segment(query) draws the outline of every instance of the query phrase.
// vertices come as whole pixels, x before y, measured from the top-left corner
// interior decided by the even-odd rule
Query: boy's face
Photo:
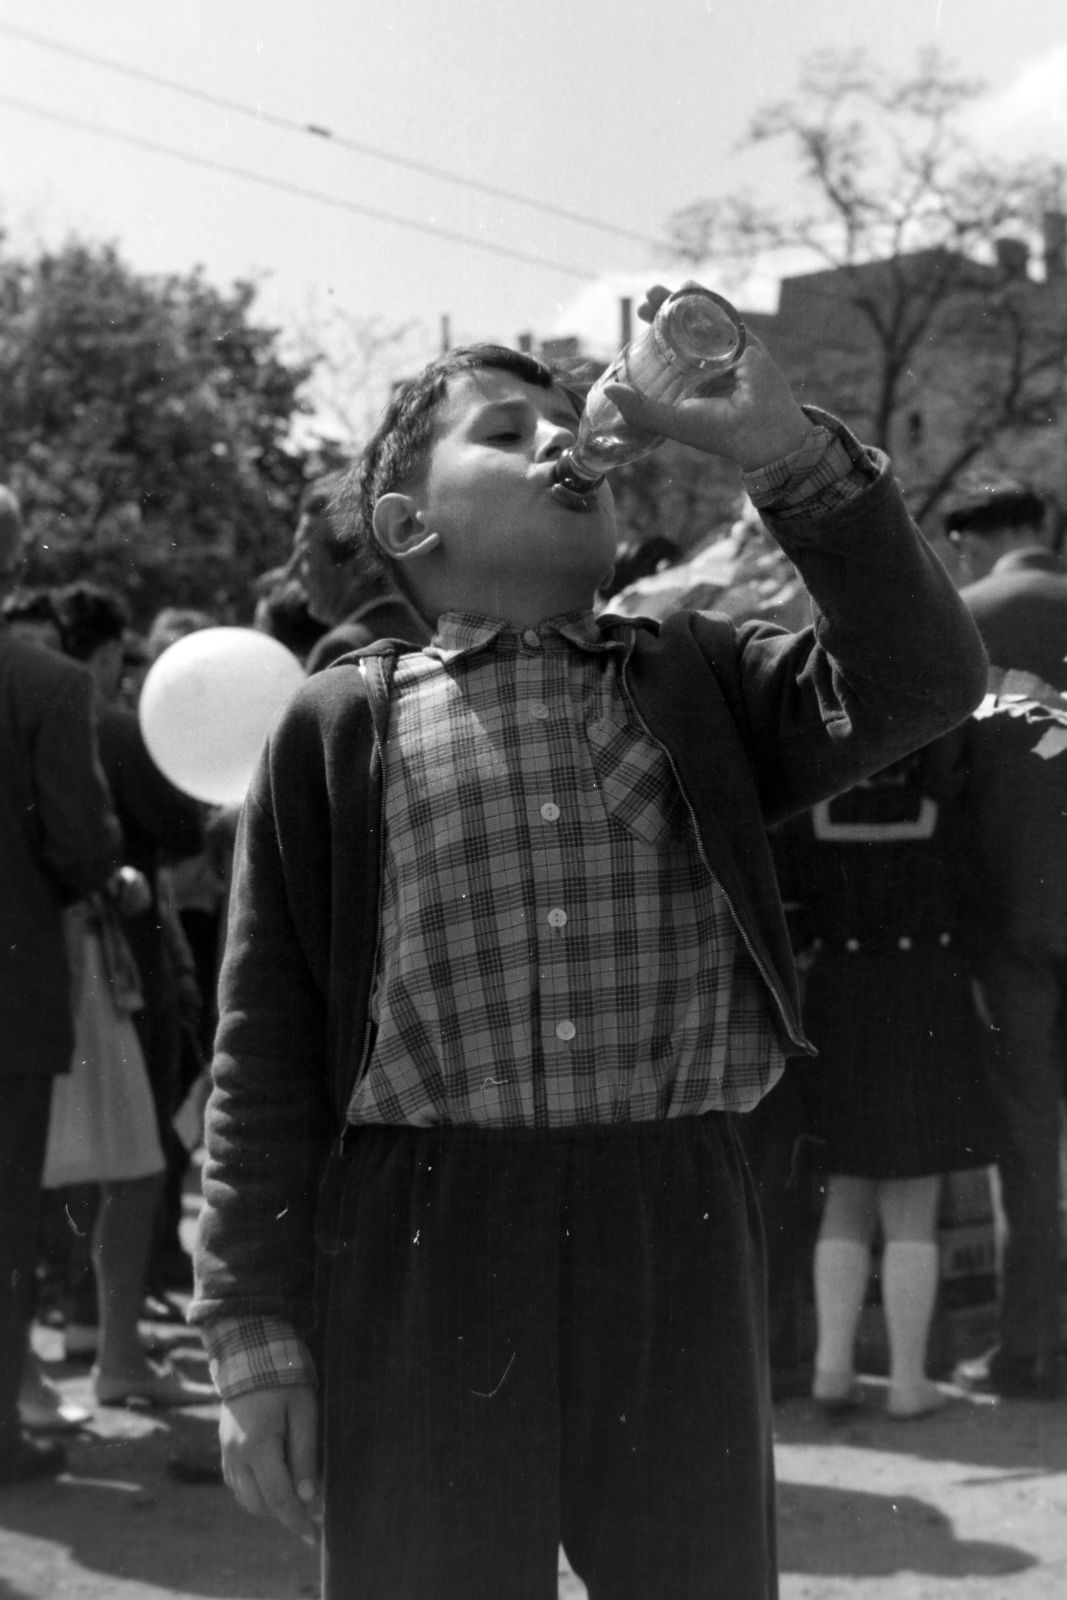
[[[614,510],[609,490],[602,487],[589,510],[575,511],[564,506],[550,493],[554,461],[575,439],[578,421],[572,400],[560,388],[541,389],[504,370],[482,369],[453,376],[441,405],[427,469],[421,482],[409,489],[426,529],[440,535],[442,559],[458,595],[455,605],[505,616],[505,593],[526,582],[558,599],[558,610],[588,607],[597,586],[612,569],[616,546]]]

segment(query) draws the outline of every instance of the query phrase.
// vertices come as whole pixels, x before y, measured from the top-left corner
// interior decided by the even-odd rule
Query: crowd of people
[[[91,1414],[63,1398],[34,1357],[27,1334],[34,1316],[60,1327],[65,1360],[92,1362],[92,1388],[98,1404],[182,1405],[205,1399],[208,1392],[184,1379],[138,1331],[139,1320],[182,1317],[181,1295],[192,1288],[192,1264],[178,1232],[189,1152],[175,1122],[210,1061],[235,816],[181,795],[154,765],[136,717],[140,689],[151,663],[173,642],[217,620],[202,610],[167,606],[137,633],[124,597],[89,580],[49,589],[22,582],[30,545],[14,495],[0,494],[0,631],[4,694],[5,835],[3,1021],[6,1089],[20,1091],[17,1113],[7,1121],[11,1181],[5,1189],[14,1290],[2,1324],[4,1387],[0,1400],[0,1483],[60,1471],[66,1458],[56,1435],[79,1428]],[[291,559],[256,584],[253,626],[279,640],[315,674],[341,654],[386,635],[427,643],[431,631],[380,574],[337,554],[328,513],[334,479],[310,484],[300,506]]]
[[[854,1349],[879,1229],[891,1416],[914,1420],[946,1403],[926,1364],[939,1280],[938,1197],[944,1173],[996,1166],[1006,1225],[997,1345],[955,1378],[1007,1397],[1062,1397],[1060,1140],[1067,962],[1067,573],[1048,544],[1041,498],[1018,485],[982,489],[949,513],[960,599],[903,514],[886,462],[823,414],[804,414],[760,351],[744,416],[706,407],[685,441],[737,459],[748,492],[810,589],[817,627],[798,636],[679,615],[654,632],[609,620],[613,523],[602,499],[579,512],[550,508],[541,480],[575,422],[575,398],[532,358],[484,347],[446,357],[396,397],[356,469],[308,485],[288,560],[257,585],[254,621],[303,660],[310,686],[273,738],[236,838],[236,887],[226,940],[237,819],[180,795],[151,762],[135,713],[144,672],[170,642],[216,619],[170,608],[137,635],[123,598],[88,581],[45,592],[22,584],[29,546],[15,496],[0,489],[0,1484],[61,1470],[60,1430],[85,1420],[42,1375],[27,1338],[34,1315],[62,1326],[68,1359],[90,1358],[97,1404],[185,1405],[203,1394],[142,1344],[145,1296],[166,1316],[193,1278],[178,1232],[189,1151],[175,1124],[215,1045],[219,967],[226,949],[196,1299],[224,1408],[226,1475],[243,1503],[313,1538],[320,1497],[316,1391],[325,1395],[327,1545],[337,1594],[437,1569],[507,1594],[563,1537],[575,1568],[620,1595],[714,1571],[740,1597],[773,1593],[773,1517],[764,1385],[838,1413],[858,1405]],[[800,1176],[806,1169],[822,1197],[811,1237]],[[534,1359],[530,1338],[558,1344],[558,1372]],[[311,1242],[315,1234],[333,1280],[327,1308]],[[578,517],[582,538],[564,551],[555,523]],[[807,1281],[816,1307],[815,1351],[804,1335]],[[387,639],[354,675],[341,659]],[[446,1303],[450,1343],[428,1333]]]

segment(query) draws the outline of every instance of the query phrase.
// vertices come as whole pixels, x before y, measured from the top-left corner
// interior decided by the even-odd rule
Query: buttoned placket
[[[519,702],[527,707],[529,737],[523,741],[523,779],[531,798],[528,811],[538,935],[541,1030],[547,1094],[552,1108],[573,1116],[576,1092],[595,1096],[599,1112],[614,1113],[621,1090],[618,1073],[607,1064],[598,1067],[595,1083],[574,1069],[574,1053],[589,1045],[582,1033],[582,1018],[574,1015],[576,991],[575,934],[585,907],[569,904],[565,885],[568,880],[566,834],[573,850],[576,831],[584,821],[576,809],[587,803],[586,782],[596,787],[589,760],[588,728],[608,714],[614,673],[601,653],[550,645],[547,650],[523,634],[517,660]],[[584,795],[545,796],[554,766],[573,769]],[[580,677],[584,692],[575,695],[573,679]],[[553,1100],[554,1091],[565,1095],[566,1104]]]
[[[569,1060],[579,1033],[578,1021],[572,1015],[573,984],[569,958],[569,925],[576,909],[565,902],[563,833],[567,800],[553,793],[553,754],[573,736],[566,724],[567,702],[562,690],[568,659],[554,640],[547,651],[534,629],[521,633],[516,664],[518,701],[526,710],[527,731],[522,743],[523,779],[527,794],[534,896],[536,906],[542,1050],[546,1069],[545,1092],[551,1101],[561,1079],[569,1078]]]

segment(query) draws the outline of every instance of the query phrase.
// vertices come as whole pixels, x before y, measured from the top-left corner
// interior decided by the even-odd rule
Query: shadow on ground
[[[930,1461],[954,1461],[1003,1472],[1006,1477],[1029,1472],[1038,1475],[1067,1473],[1067,1401],[1045,1402],[996,1401],[979,1403],[956,1396],[940,1413],[903,1424],[884,1417],[884,1385],[872,1380],[864,1382],[861,1410],[838,1422],[827,1422],[808,1400],[791,1401],[774,1408],[774,1438],[781,1444],[821,1445],[830,1443],[909,1456]]]
[[[56,1482],[13,1487],[0,1491],[0,1600],[45,1600],[59,1594],[121,1600],[124,1583],[156,1586],[167,1595],[295,1600],[319,1594],[318,1557],[278,1525],[244,1514],[218,1479],[217,1407],[208,1405],[172,1412],[97,1411],[91,1427],[68,1443],[69,1472]],[[68,1369],[46,1363],[71,1399],[88,1400],[88,1378],[71,1379]],[[174,1348],[176,1363],[191,1378],[207,1377],[201,1352]]]
[[[783,1481],[779,1486],[779,1558],[782,1572],[830,1577],[881,1578],[905,1571],[944,1578],[995,1577],[1016,1573],[1036,1565],[1033,1555],[1004,1543],[958,1540],[948,1519],[937,1507],[911,1496],[893,1496]]]

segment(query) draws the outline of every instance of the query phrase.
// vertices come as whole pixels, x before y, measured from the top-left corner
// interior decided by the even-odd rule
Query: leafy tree
[[[935,53],[922,57],[914,74],[890,79],[862,55],[825,53],[806,64],[796,98],[761,110],[748,132],[749,145],[785,141],[800,171],[795,204],[772,210],[745,194],[696,201],[670,221],[674,253],[691,262],[723,260],[740,272],[757,258],[803,247],[823,270],[785,279],[778,317],[751,319],[808,399],[830,405],[897,458],[919,519],[938,508],[966,474],[989,469],[1025,440],[1028,452],[1042,433],[1050,445],[1041,455],[1046,490],[1067,495],[1062,468],[1067,309],[1058,172],[1050,162],[1005,163],[979,153],[963,133],[963,114],[981,88],[958,77]],[[1028,257],[1039,240],[1046,250],[1045,280],[1029,275]]]
[[[438,354],[438,348],[425,325],[415,319],[396,325],[377,315],[363,315],[313,295],[293,341],[298,356],[311,371],[307,394],[316,414],[316,429],[336,438],[341,447],[355,454],[372,434],[396,385],[419,371]]]
[[[224,292],[210,285],[200,272],[154,278],[132,271],[114,248],[74,241],[29,260],[0,254],[0,478],[17,491],[36,541],[30,580],[49,584],[87,575],[124,589],[141,620],[165,603],[204,605],[222,619],[248,613],[250,579],[286,557],[295,506],[306,477],[322,467],[314,443],[298,449],[291,438],[310,364],[288,363],[279,353],[277,332],[253,321],[254,286],[240,281]]]

